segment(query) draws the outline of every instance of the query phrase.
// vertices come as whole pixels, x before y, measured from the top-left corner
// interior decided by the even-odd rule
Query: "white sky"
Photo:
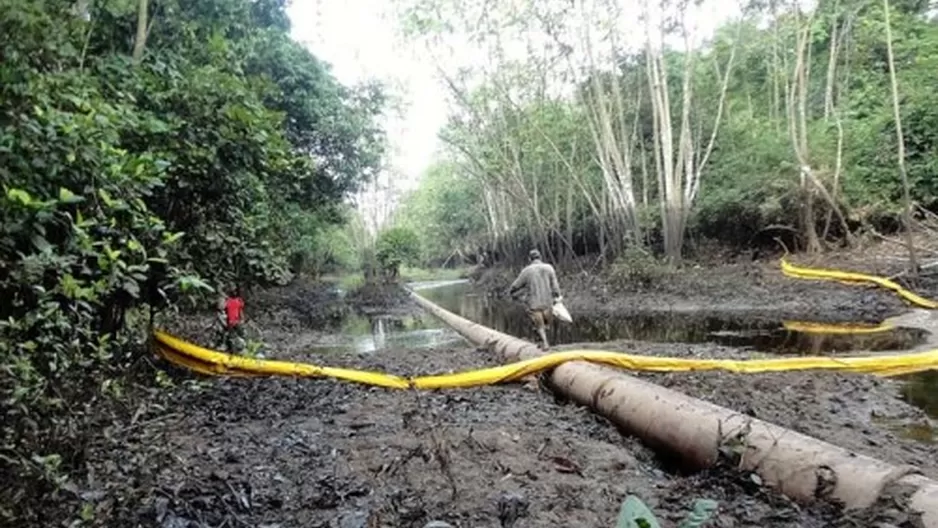
[[[403,115],[388,115],[387,131],[392,150],[389,161],[393,173],[392,184],[400,189],[415,186],[419,176],[432,160],[437,144],[436,134],[445,121],[447,113],[446,99],[434,76],[432,63],[418,61],[412,53],[398,45],[395,20],[391,11],[392,0],[294,0],[288,11],[293,25],[293,37],[306,45],[318,57],[330,63],[338,80],[345,84],[353,84],[372,78],[398,86],[394,91],[403,97]]]

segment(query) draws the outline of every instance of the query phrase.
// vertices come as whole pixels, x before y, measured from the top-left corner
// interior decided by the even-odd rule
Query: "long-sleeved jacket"
[[[510,294],[515,298],[522,290],[526,289],[526,303],[529,309],[548,309],[552,307],[555,299],[562,296],[554,267],[537,259],[523,269],[510,287]]]

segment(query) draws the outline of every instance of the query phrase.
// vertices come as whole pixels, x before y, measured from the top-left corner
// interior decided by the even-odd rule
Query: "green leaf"
[[[23,206],[28,206],[33,202],[31,195],[27,191],[20,189],[15,188],[11,188],[7,190],[7,198],[11,200],[20,202]]]
[[[167,244],[171,244],[175,242],[184,236],[184,232],[177,232],[175,233],[164,234],[163,238],[163,242]]]
[[[633,495],[628,495],[621,506],[616,528],[660,528],[660,525],[653,513],[650,510],[640,499]]]
[[[185,276],[179,278],[178,283],[181,291],[188,291],[194,289],[199,289],[207,291],[215,291],[210,285],[199,278],[194,276]]]
[[[130,251],[134,252],[138,252],[144,249],[142,245],[138,240],[132,238],[127,241],[127,247]]]
[[[81,510],[80,516],[83,521],[88,522],[92,521],[94,518],[95,509],[93,503],[84,503]]]
[[[68,204],[82,202],[84,198],[76,195],[68,189],[60,186],[59,193],[59,201]]]
[[[135,281],[130,280],[124,282],[123,287],[124,291],[128,293],[135,299],[139,298],[140,294],[140,289],[139,284]]]
[[[693,509],[681,523],[678,528],[700,528],[709,520],[716,511],[718,507],[718,502],[707,499],[697,499],[694,503]]]
[[[52,245],[42,236],[38,234],[32,234],[31,241],[34,247],[40,252],[44,252],[48,251],[52,249]]]
[[[98,189],[98,194],[101,199],[105,204],[105,205],[109,207],[113,207],[115,203],[110,194],[104,189]]]

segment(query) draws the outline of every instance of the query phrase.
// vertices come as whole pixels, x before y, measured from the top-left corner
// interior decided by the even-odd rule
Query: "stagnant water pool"
[[[710,343],[772,354],[821,354],[860,350],[875,351],[908,349],[923,343],[927,333],[919,329],[897,328],[886,332],[871,334],[821,334],[792,331],[785,328],[782,321],[770,321],[740,317],[726,318],[673,312],[638,314],[618,317],[574,315],[574,324],[555,324],[549,337],[553,345],[583,342],[601,342],[626,339],[673,343]],[[339,330],[345,341],[318,350],[338,350],[370,353],[393,347],[432,347],[461,342],[461,337],[428,313],[415,316],[348,316]],[[512,335],[534,339],[533,331],[521,304],[479,293],[466,281],[446,281],[412,285],[420,294],[444,308],[473,321]]]

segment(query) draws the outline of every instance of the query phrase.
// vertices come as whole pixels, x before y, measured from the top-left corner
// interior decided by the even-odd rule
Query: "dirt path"
[[[109,426],[87,451],[87,479],[72,489],[74,510],[91,512],[94,526],[218,527],[222,526],[305,527],[613,527],[619,506],[629,492],[647,501],[666,526],[675,526],[696,498],[718,499],[721,508],[714,526],[779,527],[876,526],[879,521],[902,527],[908,520],[900,505],[884,502],[868,512],[845,516],[830,506],[801,507],[758,485],[751,476],[724,468],[687,477],[671,472],[647,449],[583,408],[562,402],[533,386],[515,385],[423,393],[386,390],[324,380],[252,379],[212,379],[196,382],[188,372],[173,371],[177,388],[153,396],[132,424]],[[664,385],[893,462],[918,464],[929,474],[936,477],[935,448],[901,437],[890,420],[906,424],[923,420],[922,413],[896,399],[895,387],[871,378],[805,374],[739,377],[719,374],[649,375]],[[295,286],[257,296],[251,305],[260,336],[278,356],[406,374],[467,370],[495,362],[487,353],[466,347],[384,351],[374,355],[336,354],[325,357],[309,354],[309,344],[326,340],[350,306],[322,288]],[[626,350],[669,355],[739,355],[738,351],[713,347],[622,342],[614,345]],[[359,310],[391,302],[399,312],[416,309],[380,293],[354,299]],[[172,330],[203,344],[205,319],[191,318]]]

